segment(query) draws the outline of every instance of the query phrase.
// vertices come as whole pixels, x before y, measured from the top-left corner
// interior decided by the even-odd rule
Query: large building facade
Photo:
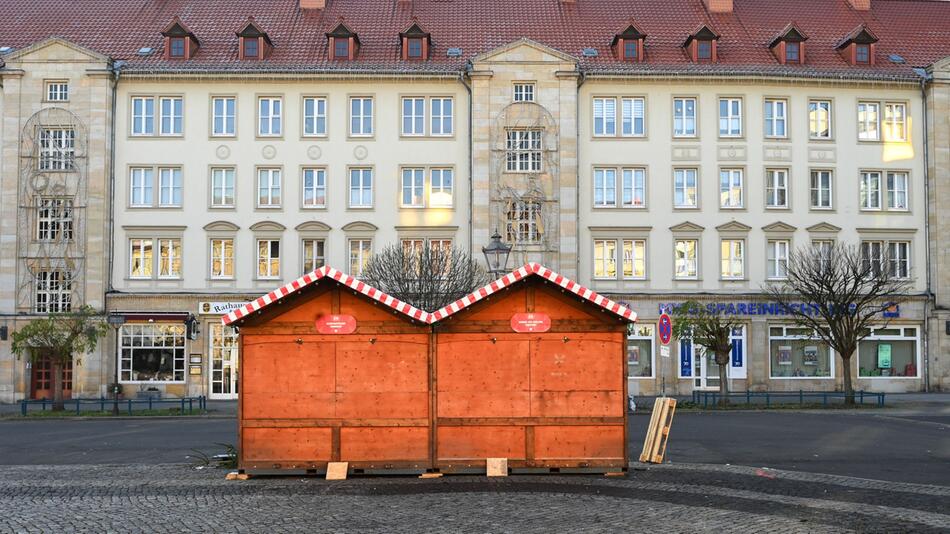
[[[639,396],[719,387],[716,365],[687,340],[676,341],[663,357],[653,324],[661,312],[691,297],[743,318],[728,374],[735,390],[830,390],[841,387],[840,359],[764,297],[764,285],[784,278],[790,252],[801,246],[859,242],[870,257],[891,257],[894,271],[913,280],[910,298],[881,321],[852,361],[857,388],[876,391],[919,391],[947,387],[950,373],[942,247],[932,238],[946,224],[939,208],[950,170],[945,60],[950,53],[950,4],[930,2],[815,0],[788,6],[752,0],[606,4],[592,0],[531,0],[530,6],[426,0],[277,0],[239,3],[206,12],[182,0],[109,14],[116,25],[127,24],[129,37],[109,42],[92,39],[95,12],[77,12],[70,28],[48,22],[20,32],[5,59],[3,108],[9,111],[16,55],[41,35],[57,33],[95,50],[107,72],[95,98],[114,103],[114,117],[95,133],[115,140],[114,154],[104,149],[95,201],[111,207],[110,226],[98,226],[109,246],[99,252],[107,267],[85,291],[86,301],[129,320],[103,347],[102,371],[118,370],[124,394],[206,395],[229,399],[238,395],[236,333],[220,325],[219,314],[325,263],[357,275],[371,254],[387,246],[456,246],[479,253],[496,229],[513,248],[509,266],[536,260],[630,306],[641,316],[629,339],[630,392]],[[23,183],[16,149],[4,134],[4,192]],[[21,377],[20,396],[38,394],[23,384],[29,369],[6,355],[9,372]],[[924,44],[914,35],[921,20],[939,37]],[[14,257],[2,257],[3,277],[14,276]],[[17,234],[4,216],[4,239]],[[892,355],[890,366],[877,360],[884,351]]]

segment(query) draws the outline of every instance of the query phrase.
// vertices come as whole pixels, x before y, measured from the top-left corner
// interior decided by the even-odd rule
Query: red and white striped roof
[[[430,323],[438,322],[515,283],[529,276],[537,275],[622,318],[631,322],[636,321],[637,316],[634,311],[564,276],[537,263],[529,263],[454,302],[430,314]]]
[[[353,277],[331,267],[324,266],[268,293],[241,307],[232,311],[226,315],[222,316],[223,325],[229,325],[286,297],[324,278],[329,278],[387,306],[413,319],[427,324],[431,322],[430,314],[391,296]]]

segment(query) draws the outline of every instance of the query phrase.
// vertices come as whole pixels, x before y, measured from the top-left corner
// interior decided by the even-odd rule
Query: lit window
[[[419,38],[410,38],[408,40],[407,47],[408,57],[414,59],[423,58],[423,40]]]
[[[269,97],[259,98],[258,118],[259,125],[258,136],[280,136],[282,133],[282,99]]]
[[[350,274],[357,277],[362,276],[364,269],[367,266],[372,255],[372,240],[368,239],[351,239],[349,242],[349,256]]]
[[[182,204],[182,170],[179,168],[161,168],[159,171],[159,205],[163,207],[180,207]]]
[[[244,58],[258,58],[259,54],[259,42],[258,38],[244,37],[246,38],[242,38],[244,48],[244,52],[243,54]]]
[[[438,136],[447,136],[452,135],[454,131],[453,118],[454,100],[451,98],[432,98],[430,101],[431,115],[431,135]]]
[[[908,208],[908,173],[904,172],[888,172],[886,180],[887,192],[887,209],[892,210],[906,211]]]
[[[309,208],[319,208],[326,207],[326,170],[322,168],[307,168],[303,170],[302,182],[303,192],[303,206]]]
[[[507,241],[519,245],[540,243],[543,235],[542,208],[542,202],[533,200],[517,200],[510,202],[506,215]]]
[[[593,102],[594,136],[611,136],[616,135],[616,98],[594,98]]]
[[[769,208],[788,208],[788,173],[787,169],[768,169],[766,172],[766,206]]]
[[[517,130],[507,130],[507,136],[506,167],[508,172],[541,172],[542,143],[542,131],[538,129],[525,130],[519,129]]]
[[[453,203],[453,194],[454,182],[453,170],[450,168],[433,168],[430,173],[430,206],[437,207],[451,207]]]
[[[183,132],[183,99],[180,97],[162,97],[160,100],[160,110],[161,114],[160,121],[160,135],[181,135]]]
[[[623,239],[622,242],[622,275],[624,279],[642,279],[646,277],[645,270],[646,257],[645,252],[646,240]]]
[[[279,208],[281,204],[281,170],[277,168],[260,168],[258,171],[258,197],[257,206],[260,208]]]
[[[120,381],[124,383],[173,382],[185,382],[185,325],[181,323],[169,324],[153,323],[127,324],[121,326]]]
[[[769,240],[767,243],[767,277],[770,279],[783,279],[787,278],[789,253],[789,241],[785,240]]]
[[[600,279],[615,279],[617,276],[617,259],[616,248],[617,244],[616,240],[610,239],[606,240],[594,240],[594,277]]]
[[[401,190],[402,188],[401,203],[401,207],[424,207],[424,198],[425,170],[422,168],[404,168],[402,171],[402,179]]]
[[[63,313],[71,311],[72,289],[72,279],[70,273],[66,271],[55,270],[36,272],[34,278],[34,312],[39,313]]]
[[[786,115],[787,107],[787,101],[783,99],[767,99],[764,104],[765,126],[765,136],[773,138],[783,138],[787,137],[787,131],[786,127],[787,121]]]
[[[425,134],[424,126],[425,124],[425,98],[402,98],[402,135],[411,136],[421,136]]]
[[[885,141],[899,142],[906,140],[906,108],[905,104],[897,103],[887,103],[884,107],[884,123],[883,132]]]
[[[212,239],[210,247],[211,251],[211,257],[210,274],[212,279],[232,279],[234,274],[233,268],[234,264],[234,243],[233,239]]]
[[[173,58],[181,58],[185,57],[185,49],[186,49],[184,37],[171,37],[169,40],[170,48],[169,52],[169,56]]]
[[[350,135],[355,136],[373,136],[373,99],[370,97],[355,97],[350,99]]]
[[[158,239],[159,251],[159,267],[158,278],[180,278],[181,274],[181,239]]]
[[[74,167],[75,145],[76,138],[74,129],[54,128],[43,128],[40,132],[40,149],[39,170],[72,170]]]
[[[697,169],[674,169],[674,208],[694,208],[698,207]]]
[[[72,198],[52,197],[37,197],[36,234],[36,240],[43,242],[60,242],[73,240],[74,235],[73,230],[73,202]]]
[[[721,137],[738,137],[742,135],[742,100],[737,98],[721,98],[719,101],[719,133]]]
[[[327,109],[327,102],[326,98],[305,97],[304,100],[304,136],[325,136],[327,133],[327,120],[326,115]]]
[[[258,255],[257,268],[257,277],[260,279],[275,279],[280,277],[280,241],[276,239],[259,239],[257,242]]]
[[[743,171],[740,169],[722,169],[720,172],[720,199],[722,208],[742,208],[744,204],[743,193]]]
[[[696,137],[696,98],[674,98],[674,137]]]
[[[130,171],[130,207],[149,207],[153,205],[153,168],[132,168]]]
[[[879,114],[879,104],[872,102],[858,102],[858,139],[864,141],[875,141],[880,140],[880,136],[879,125],[880,121]]]
[[[645,135],[645,100],[642,98],[623,98],[621,101],[621,111],[622,125],[621,132],[623,136],[634,136],[639,137]]]
[[[860,187],[861,209],[866,210],[881,210],[881,198],[882,194],[881,185],[881,173],[874,171],[870,172],[866,171],[861,173],[861,178]]]
[[[811,100],[808,105],[809,113],[809,134],[812,139],[830,139],[832,134],[832,120],[831,101],[825,100]]]
[[[810,172],[810,197],[812,209],[832,209],[832,172],[829,170],[815,170]]]
[[[316,270],[324,266],[326,262],[325,249],[325,241],[322,239],[305,239],[302,241],[303,255],[303,268],[302,272],[305,274]]]
[[[236,101],[234,97],[216,97],[212,99],[213,114],[212,123],[212,136],[231,136],[235,135],[235,121]]]
[[[527,83],[518,83],[514,85],[514,102],[535,102],[535,85]]]
[[[130,240],[130,267],[129,274],[130,278],[151,278],[153,266],[153,251],[151,239],[145,239],[137,238]]]
[[[674,276],[678,279],[693,279],[697,278],[697,260],[698,240],[676,240],[674,246],[674,253],[675,265]]]
[[[132,97],[132,135],[154,135],[154,120],[155,116],[154,101],[153,97]]]
[[[68,101],[69,97],[69,87],[67,82],[61,81],[54,82],[46,82],[46,94],[47,100],[52,102],[59,101]]]
[[[373,205],[373,172],[371,168],[350,168],[349,208],[371,208]]]
[[[870,64],[870,44],[855,44],[855,62],[859,64]]]
[[[744,240],[739,240],[725,239],[721,241],[721,277],[724,279],[742,279],[744,275]]]
[[[211,207],[215,208],[230,207],[234,207],[235,183],[235,170],[232,168],[213,168],[211,171],[212,182],[211,187],[212,194],[211,201]]]

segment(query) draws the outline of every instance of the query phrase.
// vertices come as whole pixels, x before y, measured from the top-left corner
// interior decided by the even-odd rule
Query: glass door
[[[210,390],[209,399],[236,399],[238,395],[238,370],[239,360],[237,339],[238,335],[233,328],[219,324],[211,324],[210,345],[209,349],[210,357]]]
[[[694,388],[701,390],[719,390],[719,367],[711,353],[707,355],[706,351],[702,347],[694,346],[693,351],[693,360]]]

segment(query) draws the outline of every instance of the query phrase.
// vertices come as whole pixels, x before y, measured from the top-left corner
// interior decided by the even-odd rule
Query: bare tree
[[[720,405],[728,405],[728,370],[733,345],[732,334],[735,329],[741,327],[741,322],[734,316],[726,316],[724,311],[715,306],[707,306],[696,301],[690,300],[677,305],[672,311],[674,319],[673,335],[679,339],[691,339],[693,344],[701,346],[707,352],[711,352],[718,367],[719,377]]]
[[[364,281],[389,294],[422,310],[434,311],[464,296],[489,282],[490,278],[484,269],[465,252],[453,247],[411,246],[405,245],[391,245],[373,255],[364,269],[361,277]]]
[[[768,284],[765,290],[800,327],[809,329],[841,356],[846,403],[854,404],[851,361],[861,341],[868,336],[872,325],[887,325],[889,319],[883,312],[903,301],[912,285],[907,263],[898,257],[893,257],[881,246],[836,243],[827,247],[809,246],[803,247],[791,254],[788,262],[786,279]]]

